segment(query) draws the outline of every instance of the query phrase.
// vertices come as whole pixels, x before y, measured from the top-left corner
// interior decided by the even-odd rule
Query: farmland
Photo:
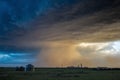
[[[83,70],[82,72],[80,68],[36,68],[35,71],[31,72],[33,71],[26,72],[22,71],[15,71],[15,68],[0,68],[0,80],[120,80],[120,70],[101,70],[87,69],[83,69]]]

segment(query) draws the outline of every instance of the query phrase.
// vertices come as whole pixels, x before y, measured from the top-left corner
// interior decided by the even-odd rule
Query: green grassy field
[[[35,70],[37,71],[31,72],[25,72],[15,71],[15,69],[8,68],[6,69],[2,68],[4,69],[0,69],[0,80],[120,80],[120,70],[101,70],[101,71],[89,69],[84,69],[82,73],[81,70],[82,69],[77,69],[61,68],[40,68]]]

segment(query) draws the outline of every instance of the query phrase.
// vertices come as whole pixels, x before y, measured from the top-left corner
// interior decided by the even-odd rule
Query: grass
[[[0,70],[0,80],[120,80],[120,70],[96,70],[88,69],[84,69],[82,73],[81,70],[82,69],[77,68],[79,69],[62,68],[37,68],[36,71],[32,72],[25,72],[15,71],[15,69],[13,68],[3,68],[1,69]]]

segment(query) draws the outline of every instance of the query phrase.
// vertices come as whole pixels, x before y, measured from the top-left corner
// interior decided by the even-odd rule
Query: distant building
[[[34,71],[34,66],[32,64],[28,64],[27,66],[26,64],[26,71]]]

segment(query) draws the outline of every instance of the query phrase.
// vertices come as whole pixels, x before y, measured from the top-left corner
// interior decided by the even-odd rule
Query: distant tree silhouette
[[[20,67],[16,67],[16,71],[25,71],[25,67],[21,66]]]
[[[19,69],[19,71],[25,71],[25,69],[22,65]]]

